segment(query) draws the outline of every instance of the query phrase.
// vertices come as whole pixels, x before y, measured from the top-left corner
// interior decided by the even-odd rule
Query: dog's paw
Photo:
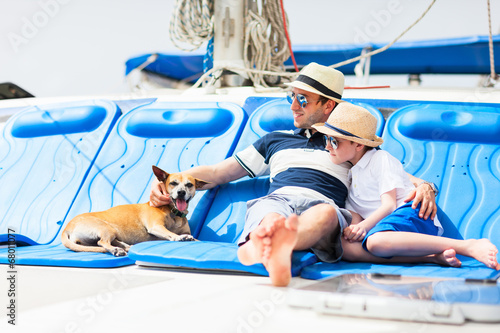
[[[117,248],[114,248],[112,253],[115,257],[126,256],[127,254],[127,253],[124,249],[116,247]]]
[[[195,241],[195,239],[192,235],[188,235],[186,234],[184,235],[179,235],[177,239],[177,241],[182,241],[180,242],[189,241]]]

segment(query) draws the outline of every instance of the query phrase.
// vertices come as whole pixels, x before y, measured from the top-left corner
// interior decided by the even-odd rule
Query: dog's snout
[[[186,191],[184,190],[180,190],[176,193],[178,194],[178,198],[184,198],[186,195]]]

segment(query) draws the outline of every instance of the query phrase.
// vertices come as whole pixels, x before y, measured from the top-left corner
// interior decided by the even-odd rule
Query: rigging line
[[[286,22],[286,15],[283,4],[283,0],[280,0],[280,5],[282,13],[283,22],[284,30],[287,42],[288,45],[291,58],[296,72],[299,72],[298,66],[297,66],[293,51],[292,52],[292,47]]]
[[[391,42],[385,46],[376,50],[354,58],[329,66],[329,67],[336,68],[353,62],[358,61],[363,58],[369,57],[373,55],[378,54],[386,50],[399,40],[403,36],[418,23],[423,19],[436,2],[436,0],[432,0],[432,1],[428,7],[421,15],[418,19],[405,30]],[[233,68],[239,71],[244,71],[248,73],[260,74],[277,75],[287,77],[294,77],[298,75],[298,73],[282,72],[265,70],[253,69],[246,67],[248,68]],[[202,82],[207,79],[208,76],[216,71],[229,70],[234,69],[229,66],[222,68],[213,68],[200,77],[196,83],[190,88],[195,88],[201,85]]]
[[[245,68],[229,66],[225,66],[221,67],[214,67],[202,75],[194,85],[187,89],[192,89],[197,88],[212,74],[217,71],[229,70],[236,71],[243,71],[249,73],[269,75],[274,75],[287,76],[292,77],[297,76],[298,73],[294,72],[279,72],[267,70],[261,70]]]
[[[436,2],[436,0],[433,0],[425,11],[421,15],[418,19],[405,30],[390,43],[383,47],[373,51],[357,57],[329,66],[330,67],[335,68],[357,61],[363,58],[371,56],[382,52],[386,50],[390,47],[396,42],[412,28],[423,19]],[[298,73],[282,72],[274,72],[274,75],[289,76],[296,76]],[[261,72],[267,72],[266,70]],[[257,72],[256,70],[252,72]]]
[[[494,56],[494,52],[492,35],[491,16],[490,0],[487,0],[488,15],[489,31],[489,45],[490,65],[490,79],[494,81],[498,80],[498,76],[495,71]],[[490,85],[493,86],[493,82],[490,82]]]
[[[412,28],[419,22],[420,22],[432,7],[435,4],[436,0],[433,0],[432,2],[419,18],[405,30],[391,42],[385,46],[383,47],[360,56],[353,58],[347,60],[330,66],[329,67],[335,68],[343,66],[370,56],[378,54],[386,50],[390,47],[395,43]]]

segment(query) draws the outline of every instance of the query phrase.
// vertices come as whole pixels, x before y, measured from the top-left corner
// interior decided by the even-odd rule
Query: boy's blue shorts
[[[419,216],[420,205],[415,209],[411,208],[412,202],[409,202],[396,209],[395,211],[376,224],[366,235],[362,243],[363,248],[368,251],[366,245],[367,238],[378,232],[387,231],[396,231],[411,232],[436,236],[439,234],[439,229],[434,224],[433,220],[421,218]]]

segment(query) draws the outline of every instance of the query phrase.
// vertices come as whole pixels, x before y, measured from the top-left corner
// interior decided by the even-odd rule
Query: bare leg
[[[339,232],[340,228],[338,224],[338,220],[335,208],[328,204],[320,204],[310,208],[299,216],[297,243],[294,249],[297,250],[304,250],[318,246],[331,246],[327,243],[331,238],[332,233]]]
[[[367,239],[367,247],[370,252],[377,256],[387,257],[404,254],[406,256],[424,256],[441,253],[449,249],[454,249],[456,253],[474,258],[483,263],[488,267],[498,270],[500,269],[500,265],[497,260],[496,256],[498,252],[497,247],[487,239],[479,239],[459,240],[443,237],[434,236],[416,233],[387,231],[374,234]]]
[[[290,282],[291,276],[291,256],[297,241],[298,217],[293,214],[287,219],[277,214],[269,214],[250,235],[250,240],[238,249],[238,257],[241,262],[246,265],[250,265],[258,263],[263,263],[269,273],[273,285],[278,286],[286,286]]]
[[[342,238],[342,246],[344,250],[344,254],[343,259],[347,261],[360,262],[367,262],[384,264],[391,263],[433,263],[445,266],[460,267],[461,263],[456,256],[456,253],[454,249],[448,249],[442,252],[442,253],[425,256],[417,256],[413,257],[409,256],[394,256],[389,259],[376,256],[364,250],[360,242],[349,242]]]
[[[335,208],[327,204],[319,204],[307,210],[299,217],[293,214],[287,219],[278,214],[272,213],[266,216],[255,230],[250,233],[250,240],[238,249],[238,258],[243,264],[248,265],[259,263],[263,263],[270,275],[273,284],[277,286],[286,286],[289,282],[291,278],[291,255],[293,250],[302,250],[310,248],[314,246],[330,246],[327,241],[331,238],[331,234],[340,230],[338,222]]]
[[[264,252],[270,254],[268,259],[264,257],[264,264],[270,275],[273,285],[278,286],[287,286],[291,279],[291,256],[293,250],[304,250],[313,247],[324,247],[331,246],[330,242],[332,233],[339,232],[340,229],[335,208],[328,204],[320,204],[310,208],[299,216],[293,214],[287,218],[284,223],[280,222],[276,223],[271,239],[270,250]]]

